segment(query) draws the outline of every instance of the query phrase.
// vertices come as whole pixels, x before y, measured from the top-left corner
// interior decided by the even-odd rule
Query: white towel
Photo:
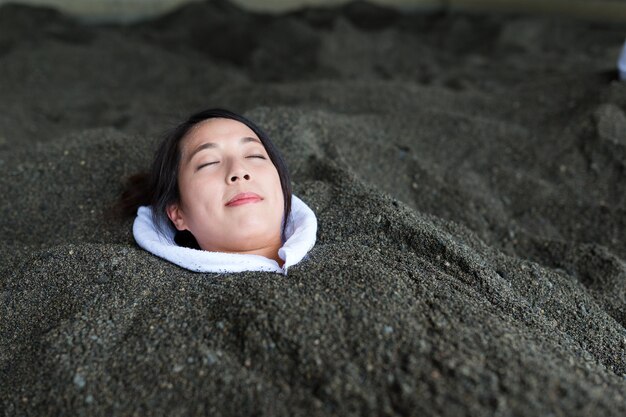
[[[289,267],[300,262],[314,245],[316,240],[317,220],[312,210],[300,199],[292,195],[291,215],[285,229],[285,242],[278,252],[279,257],[284,261],[282,269],[276,261],[260,255],[214,252],[183,247],[176,244],[174,240],[175,232],[174,227],[165,227],[166,235],[160,234],[153,221],[151,206],[140,206],[133,225],[133,235],[139,246],[153,254],[184,268],[197,272],[232,272],[255,271],[278,272],[286,275]]]
[[[625,81],[626,81],[626,42],[625,42],[622,49],[618,62],[618,71],[619,69],[620,80]]]

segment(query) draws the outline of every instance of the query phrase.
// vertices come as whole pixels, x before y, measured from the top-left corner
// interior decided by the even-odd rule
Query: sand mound
[[[128,26],[84,26],[51,10],[11,6],[0,7],[0,234],[0,403],[5,415],[387,415],[512,415],[623,416],[626,412],[626,129],[626,86],[614,80],[614,54],[620,49],[624,28],[542,18],[451,15],[402,15],[359,2],[338,9],[306,9],[279,17],[246,13],[225,2],[193,4],[156,20]],[[307,261],[291,268],[288,276],[267,273],[197,274],[176,267],[136,247],[130,229],[132,219],[112,220],[106,216],[126,177],[148,165],[161,132],[192,110],[220,105],[246,114],[267,130],[288,161],[295,191],[318,215],[318,242]]]

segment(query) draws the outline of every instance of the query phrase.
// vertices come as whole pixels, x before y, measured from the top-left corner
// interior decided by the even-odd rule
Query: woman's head
[[[187,240],[186,245],[212,251],[233,252],[252,252],[261,245],[267,245],[269,240],[284,240],[284,228],[290,213],[291,201],[291,188],[289,176],[285,163],[269,138],[259,127],[245,117],[223,109],[211,109],[194,114],[170,132],[157,150],[150,174],[151,199],[155,223],[160,226],[167,222],[178,231],[178,242]]]

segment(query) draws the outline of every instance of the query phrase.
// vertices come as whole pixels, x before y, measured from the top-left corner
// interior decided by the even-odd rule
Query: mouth
[[[226,206],[230,207],[242,205],[251,203],[255,203],[263,200],[258,194],[251,192],[243,192],[245,193],[240,193],[236,195],[227,202]]]

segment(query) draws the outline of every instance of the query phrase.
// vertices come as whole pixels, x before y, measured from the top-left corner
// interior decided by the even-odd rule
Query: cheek
[[[284,201],[283,203],[284,198],[282,190],[280,178],[277,172],[274,169],[273,178],[272,176],[273,190],[274,194],[277,201],[277,205],[284,206]]]
[[[210,211],[214,211],[216,205],[219,205],[219,200],[217,196],[217,185],[211,183],[211,181],[205,178],[205,179],[195,181],[191,181],[185,184],[185,186],[180,188],[181,195],[181,199],[188,208],[188,212],[200,214],[208,210]]]

